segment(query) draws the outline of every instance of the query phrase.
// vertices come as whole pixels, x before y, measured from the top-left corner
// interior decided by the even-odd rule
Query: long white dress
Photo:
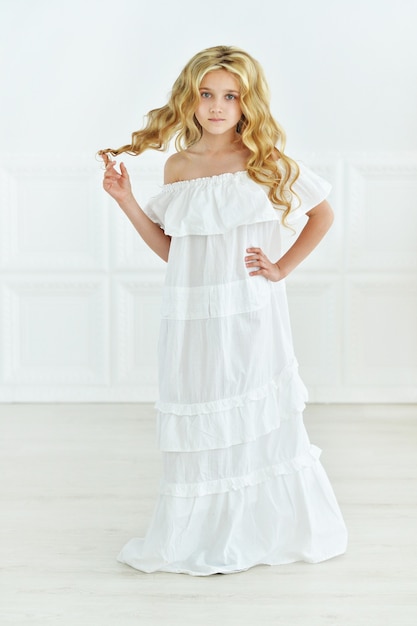
[[[250,277],[244,262],[247,247],[259,245],[272,261],[281,257],[281,212],[271,205],[265,188],[251,180],[245,171],[167,184],[145,207],[146,213],[172,237],[162,301],[159,346],[159,399],[156,405],[158,442],[164,459],[159,497],[145,538],[130,540],[122,549],[117,559],[143,572],[161,571],[204,575],[242,571],[258,564],[283,564],[301,560],[314,563],[342,554],[346,550],[347,530],[333,490],[319,459],[320,449],[310,443],[301,415],[308,395],[299,374],[293,348],[284,280],[274,283],[260,276]],[[303,165],[294,188],[302,204],[289,214],[293,220],[324,200],[331,185]]]

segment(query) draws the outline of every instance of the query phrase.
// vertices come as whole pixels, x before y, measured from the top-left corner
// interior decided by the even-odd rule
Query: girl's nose
[[[221,110],[221,108],[220,104],[221,103],[213,102],[210,108],[210,112],[217,112]]]

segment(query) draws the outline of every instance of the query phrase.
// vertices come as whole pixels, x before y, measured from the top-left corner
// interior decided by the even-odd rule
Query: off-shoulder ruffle
[[[177,182],[164,186],[159,194],[150,200],[144,209],[150,218],[161,225],[166,234],[175,237],[190,235],[212,235],[225,233],[241,225],[274,220],[279,220],[280,213],[272,207],[263,188],[252,181],[245,172],[237,172],[218,176]]]
[[[272,205],[268,197],[268,188],[254,182],[244,170],[233,173],[225,173],[217,176],[198,178],[164,185],[159,194],[150,199],[144,208],[146,214],[163,228],[166,234],[175,237],[191,235],[210,235],[223,234],[242,225],[271,221],[280,221],[282,213],[280,209]],[[296,194],[293,201],[293,208],[287,221],[292,224],[301,216],[324,199],[330,191],[332,185],[300,163],[300,175],[293,187]]]

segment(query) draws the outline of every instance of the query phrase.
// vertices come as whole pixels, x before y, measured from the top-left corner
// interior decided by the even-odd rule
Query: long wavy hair
[[[247,174],[256,182],[269,187],[268,195],[272,203],[283,211],[283,223],[290,211],[293,193],[292,186],[300,173],[297,163],[284,153],[286,137],[284,131],[270,113],[270,94],[263,70],[260,63],[240,48],[229,46],[214,46],[206,49],[194,55],[186,65],[174,83],[168,102],[165,106],[149,111],[144,129],[133,132],[131,143],[116,149],[99,150],[99,154],[109,153],[116,156],[124,152],[133,155],[138,155],[148,149],[165,151],[174,136],[176,151],[182,151],[199,141],[202,136],[202,128],[194,115],[200,100],[199,87],[205,75],[209,72],[221,69],[231,72],[240,83],[240,101],[242,116],[236,130],[241,136],[242,143],[247,147],[250,153],[247,163]]]

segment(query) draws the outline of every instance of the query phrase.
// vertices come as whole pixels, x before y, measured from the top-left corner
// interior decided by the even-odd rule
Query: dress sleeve
[[[325,199],[331,191],[332,185],[326,180],[314,172],[301,162],[297,162],[300,169],[300,174],[293,186],[293,190],[296,194],[293,198],[291,210],[287,218],[287,223],[291,225],[296,223],[299,218],[303,217],[306,213]]]
[[[164,230],[164,210],[160,206],[161,194],[159,194],[151,198],[148,202],[143,205],[142,209],[145,214],[155,223],[159,225]]]

